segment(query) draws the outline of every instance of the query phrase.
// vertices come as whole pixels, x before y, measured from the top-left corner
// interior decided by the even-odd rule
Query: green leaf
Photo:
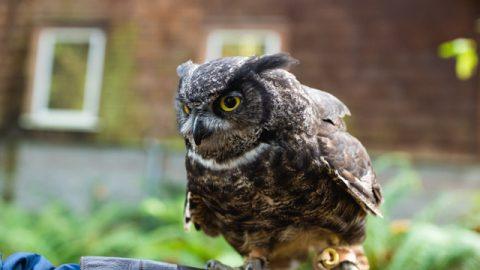
[[[464,80],[471,78],[473,75],[478,63],[478,55],[476,49],[476,43],[473,39],[459,38],[453,40],[442,43],[439,47],[438,53],[440,57],[445,58],[450,58],[454,57],[456,61],[455,72],[456,70],[456,75],[459,79]]]
[[[470,78],[472,77],[478,63],[478,57],[476,52],[474,51],[468,51],[464,53],[457,56],[456,61],[456,71],[457,77],[461,79],[461,80],[465,80]]]

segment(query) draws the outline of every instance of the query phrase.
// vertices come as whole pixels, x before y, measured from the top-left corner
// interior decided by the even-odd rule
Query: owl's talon
[[[322,252],[318,253],[314,260],[314,268],[317,270],[327,270],[325,269],[334,270],[368,270],[369,268],[368,261],[364,254],[363,248],[360,246],[336,246],[335,248],[329,247],[325,248]]]
[[[228,266],[216,260],[211,260],[207,262],[206,266],[206,270],[263,270],[264,268],[265,263],[260,259],[254,258],[256,259],[249,259],[245,262],[243,266],[238,267],[234,267]]]
[[[207,262],[206,266],[206,270],[236,270],[235,268],[225,265],[222,263],[216,260],[211,260]]]
[[[244,270],[260,270],[264,269],[265,262],[262,259],[258,258],[251,258],[253,259],[248,259],[245,263],[243,267]]]
[[[348,261],[344,261],[334,268],[331,270],[359,270],[359,269],[355,263]]]

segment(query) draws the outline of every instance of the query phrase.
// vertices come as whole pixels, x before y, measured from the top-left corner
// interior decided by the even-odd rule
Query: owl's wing
[[[305,92],[312,103],[314,110],[314,114],[318,119],[318,131],[320,151],[322,153],[321,160],[330,170],[334,179],[354,198],[365,211],[381,216],[381,212],[379,206],[382,201],[381,189],[378,183],[372,167],[369,155],[363,146],[357,139],[346,132],[346,125],[342,118],[351,114],[347,106],[334,96],[326,92],[306,86],[302,86]],[[323,124],[326,122],[332,124],[337,128],[329,128]]]
[[[305,92],[312,102],[314,107],[316,111],[316,115],[323,120],[330,122],[339,128],[339,129],[346,130],[346,126],[342,118],[347,115],[350,115],[350,112],[346,105],[334,96],[326,92],[303,85],[302,86]]]
[[[318,140],[322,155],[321,160],[330,170],[332,176],[357,202],[364,210],[378,216],[382,216],[379,206],[383,200],[380,186],[377,181],[376,176],[372,167],[369,155],[361,143],[355,137],[344,131],[338,130],[328,135],[320,135]]]

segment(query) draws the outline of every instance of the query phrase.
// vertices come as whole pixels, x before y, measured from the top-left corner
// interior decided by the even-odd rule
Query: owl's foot
[[[344,247],[327,248],[320,252],[315,259],[314,268],[317,270],[331,269],[336,270],[368,270],[369,266],[368,261],[361,246],[342,246]]]
[[[247,259],[243,265],[238,267],[234,267],[228,266],[216,260],[212,260],[208,261],[206,266],[206,270],[263,270],[265,265],[264,261],[258,258],[254,258],[252,259]]]

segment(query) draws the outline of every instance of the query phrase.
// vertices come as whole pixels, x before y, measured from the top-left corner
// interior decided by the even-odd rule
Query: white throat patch
[[[239,166],[247,164],[253,161],[270,146],[265,143],[261,143],[254,148],[246,152],[242,155],[224,162],[220,163],[213,159],[206,159],[191,150],[188,151],[187,156],[203,165],[205,167],[214,170],[226,170],[236,168]]]

